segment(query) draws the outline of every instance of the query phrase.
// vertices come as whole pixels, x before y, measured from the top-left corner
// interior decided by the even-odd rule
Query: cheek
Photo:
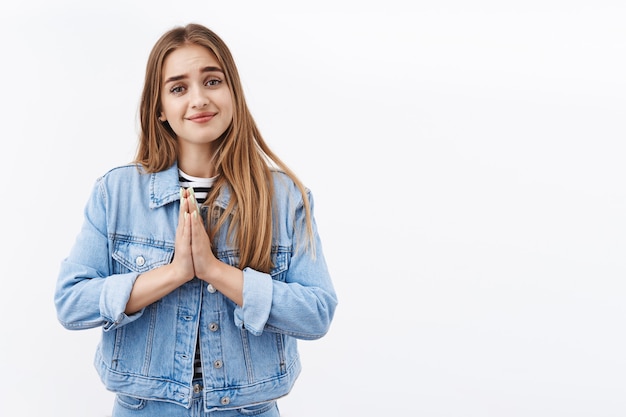
[[[168,95],[162,94],[160,102],[160,109],[161,113],[167,115],[171,115],[177,111],[178,104],[174,97]]]
[[[222,110],[226,113],[228,114],[230,120],[232,120],[234,108],[234,103],[230,94],[226,94],[222,99]]]
[[[209,97],[214,103],[218,104],[222,107],[232,107],[233,103],[232,95],[226,86],[212,91],[212,93]]]

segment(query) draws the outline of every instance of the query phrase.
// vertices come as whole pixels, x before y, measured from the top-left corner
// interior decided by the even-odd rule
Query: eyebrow
[[[188,75],[184,74],[185,75],[179,75],[170,77],[165,80],[164,84],[165,84],[182,80],[188,78]],[[223,75],[223,71],[221,68],[213,66],[209,66],[202,68],[200,72],[202,73],[213,72],[221,72]]]

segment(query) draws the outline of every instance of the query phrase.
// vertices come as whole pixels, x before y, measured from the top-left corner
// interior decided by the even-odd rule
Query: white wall
[[[570,0],[490,1],[324,1],[308,2],[112,1],[102,2],[28,0],[0,5],[0,118],[2,122],[1,208],[0,225],[4,238],[1,260],[0,416],[103,417],[110,413],[113,396],[102,388],[91,362],[99,331],[68,332],[57,323],[52,298],[59,262],[68,252],[82,221],[82,209],[94,180],[109,168],[132,159],[136,142],[136,116],[146,58],[155,40],[171,26],[195,21],[213,28],[230,46],[240,69],[249,105],[267,140],[315,193],[317,219],[341,303],[330,334],[319,341],[301,343],[304,371],[292,394],[279,403],[286,417],[369,415],[455,417],[622,416],[626,414],[625,258],[626,244],[626,124],[626,7],[623,2]]]

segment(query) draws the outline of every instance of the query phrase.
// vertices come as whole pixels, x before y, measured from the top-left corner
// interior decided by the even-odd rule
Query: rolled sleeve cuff
[[[244,278],[243,295],[243,307],[237,307],[235,310],[235,324],[240,328],[244,328],[252,334],[256,336],[261,335],[269,316],[272,302],[273,285],[271,275],[260,272],[247,267],[243,271]]]
[[[103,331],[109,331],[129,323],[139,318],[143,313],[143,309],[131,315],[125,314],[126,305],[129,299],[134,283],[138,276],[138,273],[125,274],[110,276],[105,280],[100,297],[99,306],[101,314],[104,320],[103,327]]]

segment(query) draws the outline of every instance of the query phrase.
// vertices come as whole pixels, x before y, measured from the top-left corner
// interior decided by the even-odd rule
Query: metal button
[[[208,284],[207,287],[208,292],[211,293],[215,293],[217,291],[213,285],[212,284]]]
[[[221,404],[224,405],[228,405],[230,402],[230,398],[228,397],[223,397],[220,401]]]
[[[202,385],[198,384],[194,384],[193,389],[194,393],[198,393],[202,391],[203,388]]]
[[[145,263],[145,258],[142,256],[138,256],[136,259],[136,265],[140,266],[140,267],[144,265]]]
[[[219,329],[219,325],[218,324],[213,322],[209,324],[209,330],[213,332],[217,331]]]
[[[223,364],[224,363],[220,360],[216,360],[215,362],[214,360],[214,367],[218,369],[221,368],[222,368]]]

